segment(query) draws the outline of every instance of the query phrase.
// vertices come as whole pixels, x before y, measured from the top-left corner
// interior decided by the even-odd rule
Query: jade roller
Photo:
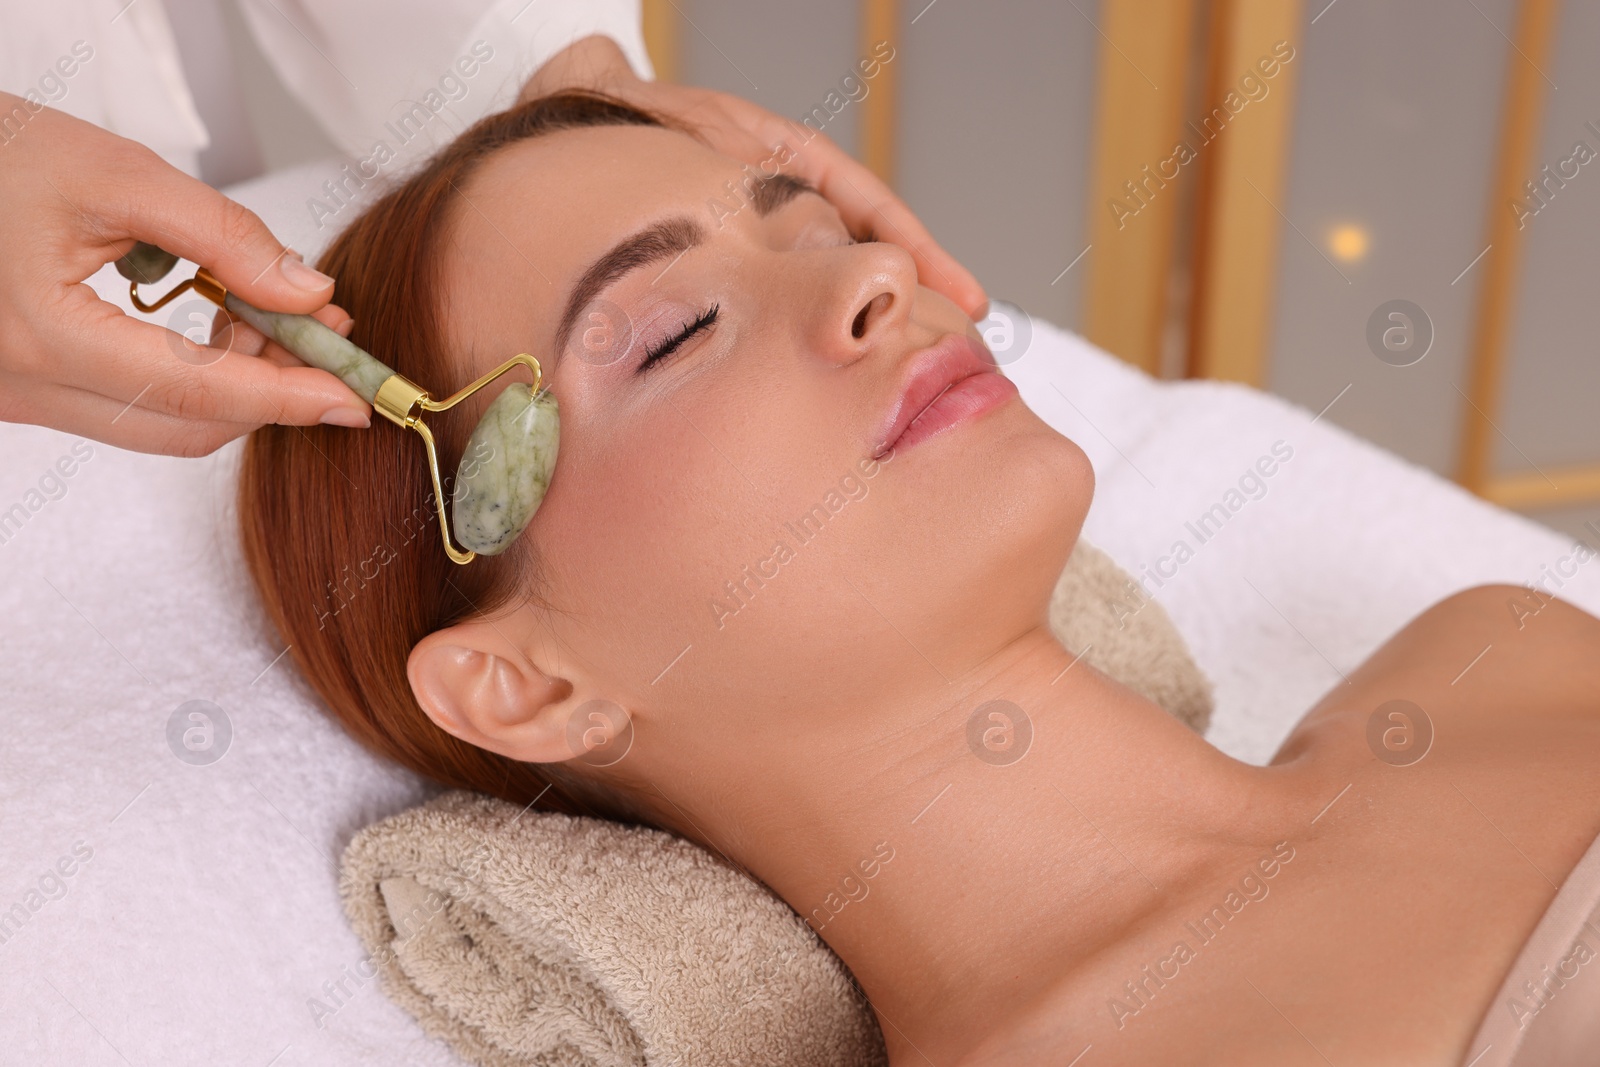
[[[179,258],[141,241],[116,263],[119,273],[130,282],[130,300],[140,312],[156,311],[189,289],[245,321],[308,364],[336,375],[391,422],[416,431],[424,441],[445,551],[458,564],[504,551],[528,524],[545,496],[557,457],[559,420],[557,401],[547,390],[541,392],[542,372],[537,359],[525,353],[517,355],[444,400],[434,400],[427,391],[310,316],[278,313],[256,308],[225,289],[205,267],[151,304],[140,299],[138,287],[165,278]],[[447,410],[520,364],[531,371],[533,383],[512,382],[491,402],[471,434],[457,470],[451,510],[454,523],[447,521],[435,441],[421,413]]]

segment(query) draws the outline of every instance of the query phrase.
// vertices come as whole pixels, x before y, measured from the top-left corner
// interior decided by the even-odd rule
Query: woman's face
[[[723,727],[722,737],[786,728],[953,675],[1044,620],[1049,594],[1077,536],[1093,487],[1084,453],[1037,418],[998,374],[954,388],[889,454],[875,460],[914,371],[928,364],[959,368],[984,350],[972,323],[952,302],[919,285],[910,255],[889,243],[856,243],[826,200],[780,179],[752,199],[745,191],[759,174],[679,133],[650,127],[618,126],[557,132],[498,151],[462,191],[444,264],[451,351],[470,354],[463,381],[522,351],[537,355],[561,411],[559,458],[546,500],[516,547],[538,553],[549,576],[542,624],[554,650],[538,668],[642,716]],[[690,334],[647,366],[644,360],[685,333]]]

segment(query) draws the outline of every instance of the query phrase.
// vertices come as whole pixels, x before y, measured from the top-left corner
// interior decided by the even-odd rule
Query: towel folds
[[[654,829],[529,810],[489,797],[456,790],[359,831],[344,852],[340,883],[347,914],[370,954],[359,970],[378,973],[388,994],[466,1059],[483,1067],[639,1067],[647,1066],[876,1067],[886,1063],[882,1039],[869,1007],[845,966],[792,909],[766,887],[695,844]],[[1087,662],[1161,705],[1194,729],[1203,731],[1212,709],[1211,690],[1169,619],[1110,558],[1080,540],[1053,593],[1049,619],[1056,635]]]

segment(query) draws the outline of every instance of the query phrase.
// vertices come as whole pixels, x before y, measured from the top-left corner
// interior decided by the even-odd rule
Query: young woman
[[[963,310],[920,283],[908,253],[848,231],[830,204],[795,180],[769,179],[621,103],[561,93],[484,120],[355,222],[322,259],[360,344],[423,386],[450,391],[518,351],[536,354],[561,408],[560,459],[544,506],[508,553],[458,568],[441,551],[420,450],[403,430],[263,427],[248,441],[239,493],[243,534],[257,585],[300,670],[357,738],[435,780],[549,808],[646,821],[726,854],[807,916],[870,868],[873,892],[832,914],[819,931],[867,991],[894,1064],[1460,1064],[1528,934],[1600,829],[1600,621],[1553,598],[1517,613],[1526,589],[1480,586],[1421,614],[1308,712],[1268,767],[1241,764],[1063,648],[1047,629],[1046,604],[1090,504],[1093,475],[1082,451],[1031,413],[988,359]],[[1436,732],[1427,758],[1403,767],[1376,759],[1366,737],[1373,710],[1397,699],[1423,708]],[[968,740],[995,710],[1033,735],[1025,759],[994,762]],[[458,456],[478,408],[440,424],[443,455]],[[1541,1003],[1574,1000],[1600,965]]]

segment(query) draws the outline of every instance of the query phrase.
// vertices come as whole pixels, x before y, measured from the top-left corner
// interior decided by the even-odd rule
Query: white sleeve
[[[128,3],[124,0],[80,0],[76,3],[7,5],[0,37],[0,88],[23,97],[25,102],[0,118],[0,146],[16,135],[45,104],[148,146],[190,176],[199,174],[199,154],[210,142],[185,79],[168,14],[162,3]]]
[[[241,8],[254,36],[284,82],[343,150],[358,158],[371,154],[380,142],[396,149],[395,139],[429,148],[443,143],[479,118],[510,105],[526,80],[543,62],[575,40],[598,33],[614,39],[640,77],[654,77],[643,39],[639,0],[392,0],[240,0]]]

